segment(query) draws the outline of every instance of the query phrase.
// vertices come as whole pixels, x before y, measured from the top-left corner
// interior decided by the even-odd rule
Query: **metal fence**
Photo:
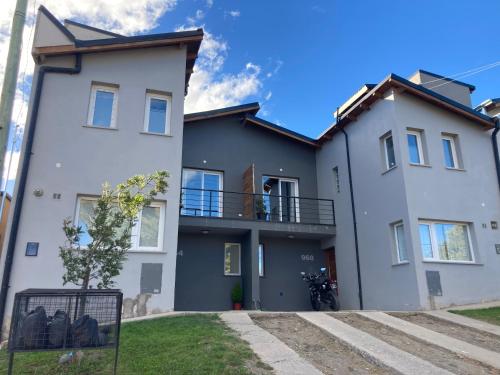
[[[182,188],[180,214],[184,216],[195,216],[232,219],[258,220],[274,222],[331,225],[335,225],[334,200],[264,194],[254,194],[216,190],[189,188]]]

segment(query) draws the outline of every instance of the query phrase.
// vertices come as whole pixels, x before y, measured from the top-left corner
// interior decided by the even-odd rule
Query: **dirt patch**
[[[455,374],[465,375],[490,374],[498,374],[498,370],[492,368],[477,361],[471,360],[452,352],[437,346],[429,344],[386,326],[377,322],[372,321],[356,314],[338,314],[332,315],[347,324],[363,331],[391,345],[425,360],[433,364],[438,367],[445,369]]]
[[[292,314],[266,315],[259,314],[251,316],[255,323],[269,332],[278,338],[325,374],[396,374],[398,373],[387,368],[376,365],[330,335],[324,332],[317,327]]]
[[[390,314],[396,317],[402,319],[429,329],[436,332],[441,333],[446,335],[469,343],[496,352],[500,352],[500,337],[496,335],[450,322],[421,313],[392,313]]]

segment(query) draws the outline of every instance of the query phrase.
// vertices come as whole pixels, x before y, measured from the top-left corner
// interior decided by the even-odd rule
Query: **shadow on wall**
[[[134,298],[125,298],[123,301],[123,318],[130,318],[144,316],[148,314],[147,304],[152,294],[144,293],[143,294],[139,294]]]

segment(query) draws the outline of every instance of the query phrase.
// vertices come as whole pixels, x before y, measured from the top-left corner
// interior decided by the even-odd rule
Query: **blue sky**
[[[199,8],[205,15],[200,22],[209,32],[226,40],[229,47],[222,73],[235,73],[249,61],[262,67],[262,86],[258,94],[245,98],[245,102],[256,100],[264,102],[265,118],[312,137],[317,136],[332,120],[332,111],[366,82],[376,83],[392,72],[406,77],[419,68],[445,75],[452,75],[500,60],[499,38],[500,4],[499,0],[398,1],[394,0],[358,1],[305,0],[301,1],[255,1],[215,0],[211,8],[206,7],[203,0],[186,0],[178,3],[174,11],[165,14],[160,20],[160,26],[152,32],[164,32],[186,22],[186,17],[193,17]],[[462,79],[478,87],[473,95],[473,104],[477,104],[487,98],[500,96],[500,66]],[[279,63],[281,68],[271,77],[266,79],[265,74],[276,69]],[[240,11],[238,18],[227,15],[230,10]],[[272,95],[268,101],[263,100],[270,91]]]

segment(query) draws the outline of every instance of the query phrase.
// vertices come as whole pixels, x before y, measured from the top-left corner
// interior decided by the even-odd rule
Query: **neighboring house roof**
[[[69,45],[34,47],[32,51],[32,56],[36,59],[46,56],[66,55],[115,51],[130,49],[184,45],[187,47],[186,63],[186,74],[185,83],[187,92],[188,83],[193,70],[204,33],[202,29],[187,31],[144,35],[127,37],[116,34],[104,39],[83,40],[79,40],[43,6],[40,6],[40,11],[63,33],[73,42]],[[103,31],[98,29],[99,33]],[[79,23],[78,26],[83,27]]]
[[[255,102],[246,104],[207,111],[188,114],[184,115],[184,124],[191,123],[198,121],[236,115],[243,115],[243,124],[249,124],[262,127],[284,136],[316,147],[318,143],[313,139],[265,120],[255,116],[260,109],[259,103]]]
[[[105,30],[87,25],[71,20],[65,18],[64,23],[64,24],[68,24],[72,25],[89,30],[104,34],[106,34],[112,37],[123,37],[123,35],[115,33]]]
[[[476,107],[475,108],[476,111],[479,111],[483,109],[487,110],[487,111],[495,107],[500,106],[500,98],[491,98],[493,99],[488,99],[484,101]]]
[[[452,82],[456,84],[464,86],[468,88],[469,88],[470,92],[473,92],[476,88],[475,86],[467,83],[450,78],[434,73],[424,70],[420,69],[416,72],[420,72],[434,77],[445,81]]]
[[[238,114],[247,114],[247,113],[255,115],[261,108],[258,102],[251,103],[235,106],[228,107],[219,109],[206,111],[187,114],[184,117],[184,123],[192,122],[202,120],[219,117],[221,117]]]
[[[328,139],[341,128],[353,121],[363,112],[368,109],[376,101],[382,98],[384,93],[390,88],[394,88],[419,98],[425,101],[462,116],[481,125],[486,131],[494,127],[494,119],[460,103],[397,75],[391,74],[366,94],[351,107],[344,112],[340,112],[340,116],[336,124],[332,125],[319,136],[318,141],[323,142]]]

